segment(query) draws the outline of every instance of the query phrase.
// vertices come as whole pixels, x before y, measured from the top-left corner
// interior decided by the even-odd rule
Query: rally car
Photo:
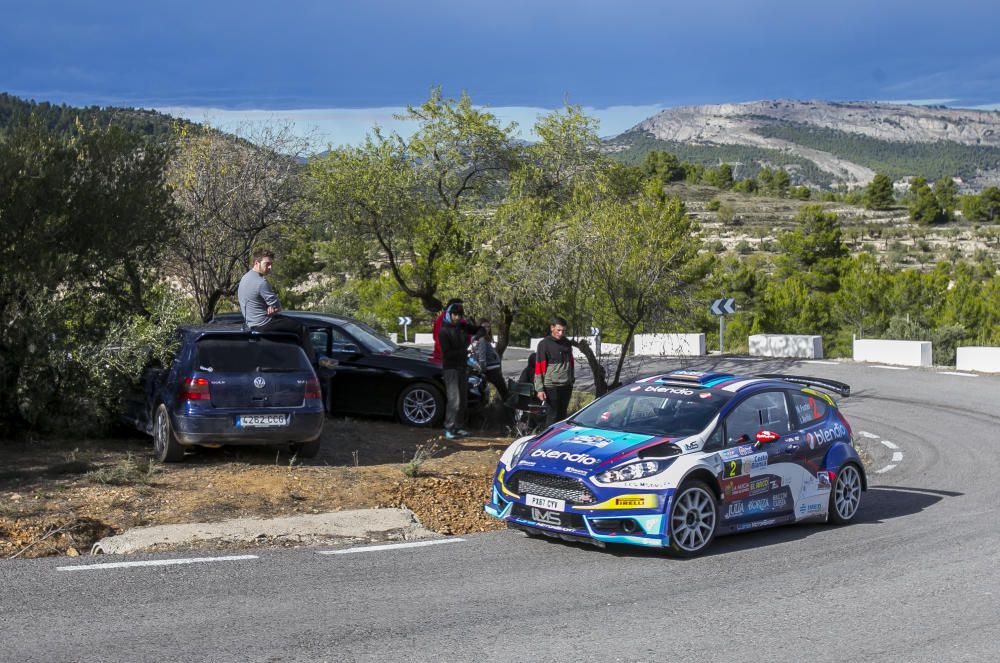
[[[843,525],[855,519],[867,481],[862,461],[854,447],[851,428],[827,391],[848,397],[849,385],[819,378],[774,375],[740,376],[723,373],[681,370],[640,380],[599,398],[567,420],[552,426],[539,435],[519,438],[502,454],[493,480],[492,499],[484,511],[526,532],[600,544],[617,543],[668,548],[682,557],[698,554],[708,547],[715,536],[802,521],[827,521]]]

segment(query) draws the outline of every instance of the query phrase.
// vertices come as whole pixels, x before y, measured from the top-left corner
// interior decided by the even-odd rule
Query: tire
[[[852,463],[847,463],[840,468],[832,485],[828,510],[830,522],[839,525],[849,524],[855,517],[861,502],[862,482],[861,475],[856,465]]]
[[[417,427],[426,427],[435,426],[443,419],[446,401],[440,389],[430,384],[424,383],[415,383],[404,388],[397,399],[396,411],[399,421],[404,424]]]
[[[173,432],[169,412],[164,404],[160,404],[156,411],[153,428],[154,448],[154,457],[161,462],[178,462],[183,459],[185,452],[184,446],[180,444]]]
[[[707,485],[700,481],[691,481],[683,484],[674,497],[668,519],[669,543],[670,549],[676,556],[689,557],[698,555],[708,547],[714,538],[718,522],[718,508],[715,495]]]
[[[291,444],[292,452],[300,458],[304,458],[308,459],[315,458],[319,453],[321,446],[321,439],[317,439],[312,441],[300,443]]]

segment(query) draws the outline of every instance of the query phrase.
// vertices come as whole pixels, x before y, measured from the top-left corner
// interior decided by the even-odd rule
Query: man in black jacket
[[[464,312],[462,304],[453,304],[447,307],[438,335],[441,347],[443,374],[446,388],[445,439],[454,439],[470,435],[461,426],[465,424],[468,383],[467,373],[469,337],[468,326],[463,320]]]
[[[541,340],[536,349],[534,380],[534,387],[538,398],[549,406],[545,424],[547,426],[566,418],[570,398],[572,394],[572,387],[575,380],[574,361],[571,344],[565,337],[567,321],[560,317],[553,317],[550,321],[550,334]]]

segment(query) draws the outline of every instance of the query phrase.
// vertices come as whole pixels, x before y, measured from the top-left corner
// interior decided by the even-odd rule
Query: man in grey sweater
[[[278,296],[265,277],[271,272],[274,261],[274,252],[262,248],[254,251],[252,268],[241,279],[237,292],[241,312],[244,318],[245,324],[249,329],[257,331],[286,331],[299,335],[300,343],[311,361],[315,362],[315,351],[309,339],[307,331],[299,321],[279,314],[282,309]]]

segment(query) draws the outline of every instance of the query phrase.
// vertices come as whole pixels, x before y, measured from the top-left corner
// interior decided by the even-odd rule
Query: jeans
[[[485,376],[488,382],[492,384],[496,388],[502,402],[507,400],[508,391],[505,379],[503,376],[501,368],[498,367],[485,370]]]
[[[443,376],[446,388],[447,405],[446,405],[444,426],[446,431],[455,432],[465,424],[468,387],[467,368],[443,369]]]
[[[545,387],[546,401],[548,405],[548,410],[545,425],[549,426],[566,418],[570,399],[572,394],[572,385],[567,385],[563,386],[549,386]]]

